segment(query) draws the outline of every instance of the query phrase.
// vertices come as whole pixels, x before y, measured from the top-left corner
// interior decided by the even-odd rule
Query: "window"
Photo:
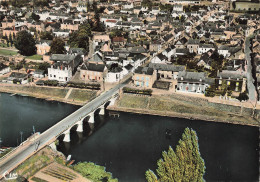
[[[137,75],[136,80],[139,80],[139,77]]]
[[[137,80],[136,82],[136,86],[139,86],[139,82]]]
[[[149,86],[149,82],[147,80],[146,84],[147,88]]]
[[[230,81],[227,81],[227,85],[229,86],[230,85]]]
[[[142,77],[142,80],[144,80],[144,77]]]
[[[56,78],[56,75],[54,75],[54,78]]]
[[[146,77],[146,80],[149,81],[149,77]]]

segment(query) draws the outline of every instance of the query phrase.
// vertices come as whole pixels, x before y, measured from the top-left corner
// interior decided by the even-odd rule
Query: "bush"
[[[243,101],[245,101],[249,99],[249,98],[246,92],[243,92],[242,94],[241,92],[237,98],[240,102]]]
[[[94,83],[95,84],[88,83],[84,84],[86,83],[80,83],[68,82],[67,85],[69,87],[78,88],[91,89],[96,90],[100,90],[101,85],[97,83],[96,84]]]
[[[150,89],[135,89],[127,87],[124,87],[123,90],[124,93],[141,94],[142,95],[150,95],[151,97],[152,93],[152,90]]]
[[[46,80],[45,82],[44,80],[44,85],[51,86],[58,86],[58,81],[54,80]]]

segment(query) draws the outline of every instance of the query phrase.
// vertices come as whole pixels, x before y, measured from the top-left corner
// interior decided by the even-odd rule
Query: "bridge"
[[[29,140],[15,149],[6,156],[0,160],[0,179],[3,178],[3,175],[9,173],[14,169],[20,164],[39,150],[47,145],[54,147],[54,143],[59,136],[65,135],[63,141],[70,142],[70,132],[71,128],[77,125],[77,132],[83,132],[83,121],[88,119],[88,123],[94,123],[94,113],[98,111],[101,115],[105,113],[105,106],[109,104],[114,104],[119,94],[119,89],[126,85],[128,78],[126,81],[122,83],[117,84],[116,86],[109,90],[103,93],[73,113],[66,117],[50,128],[38,136],[37,136],[30,142]]]

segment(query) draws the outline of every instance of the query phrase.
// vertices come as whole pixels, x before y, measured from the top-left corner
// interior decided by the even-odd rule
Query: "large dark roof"
[[[105,68],[105,66],[106,65],[102,64],[88,63],[87,64],[83,64],[81,68],[83,70],[88,70],[92,71],[103,72]]]
[[[149,67],[154,69],[157,70],[168,71],[172,71],[176,72],[183,71],[185,70],[185,66],[170,65],[157,63],[151,63],[150,62]]]
[[[135,73],[141,74],[152,75],[154,70],[153,68],[145,67],[141,67],[139,66],[135,71]]]

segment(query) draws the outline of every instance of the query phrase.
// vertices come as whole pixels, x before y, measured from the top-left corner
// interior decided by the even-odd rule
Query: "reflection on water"
[[[71,133],[71,140],[70,144],[60,142],[58,149],[67,155],[71,154],[73,160],[80,161],[91,161],[103,166],[116,177],[121,181],[132,182],[145,181],[144,173],[148,169],[156,170],[156,161],[161,157],[161,152],[168,149],[169,145],[175,148],[185,128],[188,127],[192,128],[197,132],[199,139],[200,151],[206,164],[206,172],[205,179],[208,181],[231,181],[243,180],[246,181],[256,181],[258,176],[258,138],[259,132],[257,127],[251,127],[201,121],[192,121],[184,119],[124,113],[120,113],[120,118],[109,117],[109,116],[95,116],[95,127],[92,131],[86,120],[84,126],[84,133],[79,133],[74,130]],[[61,136],[60,141],[63,141]]]
[[[208,181],[258,181],[258,156],[259,132],[257,127],[253,127],[201,121],[192,121],[185,119],[123,113],[120,113],[120,117],[98,116],[95,117],[96,122],[94,126],[85,121],[83,134],[76,132],[76,127],[73,127],[71,133],[71,143],[60,142],[58,149],[64,152],[66,155],[71,154],[73,160],[80,161],[91,161],[103,166],[122,182],[134,182],[145,181],[144,173],[148,169],[156,170],[156,161],[161,157],[161,152],[168,149],[169,145],[175,148],[185,128],[188,127],[193,128],[197,133],[199,139],[200,151],[206,165],[206,172],[205,179]],[[16,146],[20,139],[20,131],[22,131],[24,140],[32,134],[34,125],[37,132],[42,132],[80,107],[57,102],[52,102],[28,97],[16,96],[11,97],[7,94],[1,93],[0,102],[0,137],[3,141],[2,146]],[[62,141],[62,135],[59,140]]]

